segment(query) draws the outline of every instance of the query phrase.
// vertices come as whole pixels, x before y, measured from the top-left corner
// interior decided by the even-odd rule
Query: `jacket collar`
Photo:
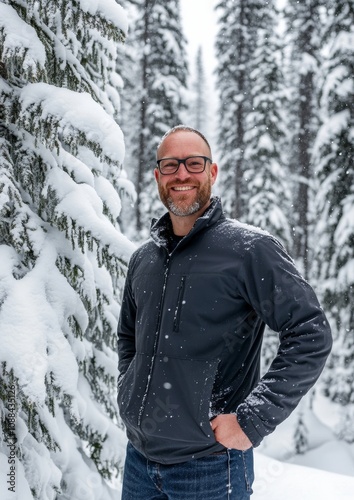
[[[213,197],[209,206],[206,210],[196,221],[192,229],[183,239],[183,241],[191,238],[205,228],[214,224],[220,219],[225,217],[223,213],[221,201],[219,197]],[[151,227],[151,237],[157,246],[169,248],[169,244],[170,238],[173,233],[172,224],[169,213],[165,213],[160,219],[153,219]]]

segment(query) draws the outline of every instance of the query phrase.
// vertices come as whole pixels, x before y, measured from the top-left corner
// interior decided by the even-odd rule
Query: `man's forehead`
[[[157,157],[165,156],[168,151],[176,151],[176,154],[205,154],[210,155],[210,151],[207,145],[203,139],[197,134],[193,132],[189,131],[177,131],[167,136],[161,143],[157,151]],[[179,153],[179,151],[183,151],[183,153]]]

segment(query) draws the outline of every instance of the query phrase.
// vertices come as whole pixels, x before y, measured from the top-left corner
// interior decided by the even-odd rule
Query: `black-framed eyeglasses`
[[[190,173],[202,173],[205,169],[207,161],[212,162],[211,158],[204,156],[191,156],[183,159],[173,158],[164,158],[157,161],[157,166],[159,170],[162,175],[168,175],[173,174],[177,172],[181,163],[183,163],[186,169]]]

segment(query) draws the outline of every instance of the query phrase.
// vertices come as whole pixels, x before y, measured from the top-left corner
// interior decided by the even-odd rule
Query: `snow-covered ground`
[[[253,500],[354,500],[354,444],[350,445],[344,441],[338,440],[334,432],[339,420],[339,408],[318,394],[313,403],[313,410],[309,410],[307,400],[270,436],[265,440],[255,454],[255,478]],[[300,455],[294,454],[293,435],[296,421],[300,410],[302,410],[308,444],[308,448],[306,452]]]
[[[255,469],[256,479],[254,485],[254,495],[252,495],[252,500],[353,500],[354,496],[354,477],[347,476],[328,472],[310,467],[301,466],[278,461],[256,452],[255,455]]]

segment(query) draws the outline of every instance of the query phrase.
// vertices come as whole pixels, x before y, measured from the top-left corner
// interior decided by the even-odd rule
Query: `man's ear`
[[[210,172],[212,180],[212,185],[214,184],[217,178],[218,172],[218,167],[216,163],[212,163],[210,168]]]
[[[156,182],[158,182],[159,176],[159,172],[158,168],[155,168],[154,171],[154,175]]]

